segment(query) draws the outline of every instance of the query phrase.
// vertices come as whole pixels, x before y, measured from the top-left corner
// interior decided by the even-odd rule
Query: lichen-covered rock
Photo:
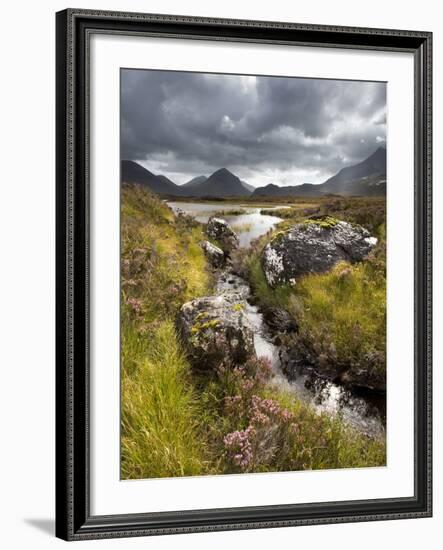
[[[201,246],[206,256],[210,263],[213,267],[218,268],[222,267],[225,263],[225,255],[223,251],[218,247],[209,242],[210,241],[205,240],[200,243],[200,247]]]
[[[178,314],[176,323],[179,332],[187,349],[189,358],[194,368],[201,370],[209,370],[214,369],[221,364],[242,364],[249,358],[254,355],[253,331],[244,312],[246,304],[240,295],[230,294],[226,295],[204,297],[195,299],[183,305]]]
[[[230,254],[235,249],[239,247],[239,239],[237,235],[225,220],[217,217],[213,217],[209,219],[206,230],[209,237],[218,241],[222,249],[226,254]]]
[[[318,273],[327,271],[340,261],[356,262],[362,260],[377,243],[377,239],[371,236],[369,232],[362,227],[328,217],[317,217],[296,225],[284,232],[278,233],[271,242],[267,244],[262,253],[262,265],[266,279],[269,285],[274,287],[280,284],[294,284],[299,276],[310,273]]]

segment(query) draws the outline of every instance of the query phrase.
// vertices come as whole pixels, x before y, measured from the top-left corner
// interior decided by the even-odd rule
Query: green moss
[[[315,225],[324,229],[330,229],[334,227],[338,224],[340,220],[330,216],[323,216],[319,218],[310,218],[306,219],[303,223],[307,225]]]
[[[286,234],[286,231],[278,231],[274,233],[270,242],[274,244],[278,244],[283,238]]]
[[[237,311],[242,311],[244,309],[244,305],[240,303],[237,303],[232,306],[232,308],[233,310],[239,312]]]
[[[210,320],[205,322],[199,323],[194,324],[192,328],[191,327],[191,332],[192,334],[196,334],[205,330],[210,329],[215,329],[220,324],[220,320],[216,319],[212,319]]]

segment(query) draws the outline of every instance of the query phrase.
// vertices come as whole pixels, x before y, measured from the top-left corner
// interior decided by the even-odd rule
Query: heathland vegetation
[[[301,222],[328,224],[340,219],[365,228],[377,238],[377,243],[364,262],[350,263],[343,260],[327,272],[306,275],[300,278],[295,285],[282,285],[275,289],[270,288],[264,275],[260,258],[264,245],[272,239],[273,235],[266,235],[254,243],[251,252],[242,263],[260,307],[265,311],[274,307],[282,308],[290,314],[298,329],[295,333],[285,337],[285,343],[297,360],[313,365],[319,372],[329,374],[333,371],[342,382],[353,382],[366,387],[384,390],[386,378],[386,247],[385,200],[378,198],[327,198],[314,207],[310,203],[306,208],[294,207],[271,212],[285,220],[278,227],[282,230]]]
[[[123,185],[121,221],[122,248],[121,269],[122,284],[121,305],[122,364],[121,473],[124,479],[234,473],[373,466],[384,465],[387,457],[384,438],[369,437],[350,428],[339,415],[320,414],[289,391],[272,383],[273,374],[267,361],[253,357],[240,364],[221,363],[214,369],[198,370],[191,366],[186,345],[177,329],[176,318],[181,306],[192,299],[214,294],[215,276],[199,243],[206,238],[203,225],[186,215],[175,216],[165,203],[138,185]],[[289,314],[299,329],[293,333],[281,335],[290,347],[307,358],[316,357],[316,368],[336,362],[343,372],[349,372],[349,367],[385,369],[384,317],[385,313],[384,199],[324,198],[314,201],[291,199],[290,208],[281,210],[280,232],[311,215],[326,215],[364,226],[380,239],[367,261],[355,264],[340,264],[326,273],[304,276],[298,284],[272,288],[268,285],[260,263],[260,252],[275,235],[271,232],[254,243],[248,254],[233,253],[234,267],[250,281],[254,299],[265,312],[279,307]]]

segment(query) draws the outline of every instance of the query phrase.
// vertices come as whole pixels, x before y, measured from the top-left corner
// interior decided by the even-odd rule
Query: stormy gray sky
[[[176,183],[181,184],[198,175],[208,175],[224,166],[252,185],[261,186],[272,182],[278,185],[295,185],[307,182],[320,184],[343,167],[363,160],[386,141],[386,87],[385,83],[274,77],[229,75],[124,69],[121,76],[121,158],[137,161],[153,172],[165,174]]]

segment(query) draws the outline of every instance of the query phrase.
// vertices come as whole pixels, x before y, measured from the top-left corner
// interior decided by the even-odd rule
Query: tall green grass
[[[122,369],[121,386],[121,474],[124,479],[193,475],[206,471],[204,457],[205,447],[198,430],[199,409],[198,396],[191,382],[190,368],[175,331],[173,319],[178,309],[184,302],[210,291],[212,281],[199,242],[203,237],[202,228],[186,218],[175,219],[168,207],[146,191],[136,186],[124,186],[122,193],[122,294],[121,321],[122,325],[121,358]]]
[[[161,322],[142,344],[131,338],[125,338],[123,345],[123,358],[128,357],[136,358],[136,366],[128,372],[123,365],[122,374],[122,433],[121,446],[122,458],[121,473],[123,478],[128,479],[183,476],[200,474],[206,470],[204,441],[199,436],[199,424],[200,408],[197,394],[190,381],[190,368],[177,340],[173,323],[169,320]]]
[[[377,369],[383,375],[386,369],[386,286],[385,279],[369,260],[368,262],[352,265],[343,263],[338,265],[328,273],[303,277],[298,283],[296,292],[299,300],[299,307],[295,316],[300,327],[300,337],[309,343],[310,347],[315,348],[319,356],[323,354],[325,360],[334,360],[354,368],[366,367]]]

